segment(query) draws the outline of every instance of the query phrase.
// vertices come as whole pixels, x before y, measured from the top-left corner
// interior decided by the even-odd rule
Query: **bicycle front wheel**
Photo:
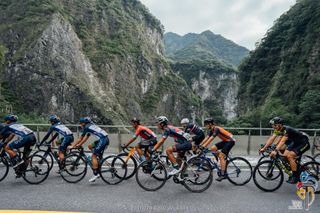
[[[101,177],[103,181],[107,183],[107,184],[114,185],[119,183],[126,178],[127,172],[127,166],[125,162],[122,158],[115,156],[109,156],[101,160],[99,167],[99,172]]]
[[[272,192],[278,189],[282,185],[284,177],[283,171],[281,169],[274,161],[270,160],[265,160],[267,161],[263,161],[256,165],[256,166],[253,171],[253,179],[256,186],[263,191],[268,192]]]
[[[40,155],[36,155],[34,154],[30,156],[29,156],[27,160],[20,167],[21,172],[22,170],[22,176],[24,180],[30,184],[39,184],[46,180],[48,176],[50,171],[50,167],[49,164],[45,158]]]
[[[117,156],[123,159],[125,163],[125,165],[127,168],[127,174],[125,178],[125,180],[127,180],[134,176],[134,175],[136,171],[137,166],[137,162],[135,158],[132,156],[128,157],[128,153],[122,153],[118,155]]]
[[[9,169],[9,165],[5,158],[0,157],[0,183],[3,179],[4,180],[8,173]]]
[[[165,167],[161,162],[157,161],[152,161],[148,160],[150,161],[145,161],[140,164],[137,168],[136,175],[136,180],[137,182],[140,187],[147,191],[154,191],[158,190],[163,187],[167,180],[167,171]]]
[[[87,172],[87,163],[85,159],[78,153],[74,152],[66,156],[64,160],[64,169],[62,169],[60,174],[63,179],[67,182],[72,183],[76,183],[82,180],[85,176]]]
[[[39,155],[44,157],[48,163],[49,165],[49,169],[52,170],[54,162],[54,160],[52,156],[49,152],[43,151],[38,151],[33,154],[35,155]],[[40,161],[39,163],[38,161],[39,164],[44,163]]]
[[[313,161],[311,162],[306,163],[301,166],[301,170],[302,172],[306,172],[310,177],[308,179],[310,180],[307,182],[319,186],[315,189],[315,193],[320,193],[320,163],[315,161]]]
[[[186,166],[184,170],[181,172],[180,176],[183,180],[183,186],[188,190],[192,192],[199,193],[200,193],[208,189],[211,185],[213,181],[212,169],[209,161],[205,159],[199,158],[192,158],[186,162]]]
[[[315,161],[320,163],[320,153],[317,154],[313,156],[315,157],[313,157]]]
[[[232,184],[242,186],[240,185],[244,185],[250,181],[252,177],[252,167],[250,163],[245,159],[241,157],[234,157],[236,158],[231,158],[230,161],[227,162],[227,166],[226,170],[228,179]]]

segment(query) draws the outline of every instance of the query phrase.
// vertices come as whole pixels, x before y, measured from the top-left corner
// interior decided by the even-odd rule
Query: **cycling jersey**
[[[200,135],[204,134],[204,132],[202,128],[195,124],[189,123],[185,129],[186,134],[187,133],[191,133],[195,135]]]
[[[212,130],[211,128],[208,134],[208,138],[209,137],[213,136],[215,138],[217,135],[222,141],[226,142],[235,141],[235,139],[233,139],[233,135],[229,132],[221,127],[217,126],[215,126]]]
[[[140,124],[137,128],[135,133],[133,137],[135,139],[139,136],[144,139],[146,140],[150,139],[155,138],[157,137],[155,133],[153,131],[146,127],[141,125]]]
[[[100,139],[105,138],[109,135],[102,129],[98,126],[93,124],[88,124],[86,125],[85,125],[81,136],[84,137],[85,135],[89,135],[90,136],[92,134],[96,136],[96,137]]]
[[[73,134],[70,129],[66,127],[66,126],[59,122],[60,123],[57,123],[51,126],[49,130],[43,139],[42,142],[46,141],[52,132],[56,132],[61,135],[62,135],[62,137],[72,136]]]
[[[166,140],[169,136],[174,138],[174,141],[177,143],[183,143],[188,142],[188,140],[186,136],[184,135],[187,134],[183,132],[183,131],[176,127],[174,127],[170,125],[168,125],[164,130],[164,132],[162,138],[164,138]]]
[[[13,124],[5,125],[5,126],[2,130],[0,134],[1,135],[8,135],[10,133],[14,134],[22,138],[27,136],[34,133],[33,132],[31,129],[30,129],[21,124],[11,123]]]
[[[291,141],[295,143],[299,143],[299,142],[304,140],[305,137],[309,138],[307,137],[309,136],[305,133],[293,128],[289,126],[283,126],[283,129],[279,131],[275,130],[274,132],[274,136],[284,136],[288,137],[288,141]]]

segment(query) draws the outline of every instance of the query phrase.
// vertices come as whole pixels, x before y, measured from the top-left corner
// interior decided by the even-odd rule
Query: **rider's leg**
[[[166,153],[168,157],[169,160],[171,161],[172,165],[177,165],[177,162],[173,154],[175,148],[175,144],[174,146],[171,146],[166,149]]]
[[[97,157],[98,156],[102,156],[105,148],[108,146],[109,142],[109,141],[108,137],[104,138],[101,138],[95,145],[95,147],[92,152],[93,152],[92,157],[92,168],[94,176],[88,181],[93,182],[98,178],[99,178],[98,170],[99,164]]]
[[[142,161],[145,161],[146,159],[144,155],[143,156],[143,152],[140,148],[141,146],[141,142],[139,143],[135,146],[135,148],[140,157],[141,162]]]

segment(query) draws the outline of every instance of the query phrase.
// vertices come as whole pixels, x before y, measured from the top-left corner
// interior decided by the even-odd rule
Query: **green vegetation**
[[[259,44],[255,51],[251,52],[249,57],[240,65],[240,82],[239,99],[240,97],[239,111],[242,119],[249,121],[253,126],[262,121],[263,126],[267,126],[267,122],[272,116],[277,115],[284,117],[288,124],[300,127],[305,127],[320,128],[318,108],[320,88],[319,83],[320,76],[319,69],[319,57],[320,43],[319,39],[320,25],[320,1],[306,0],[300,0],[289,11],[280,17]]]

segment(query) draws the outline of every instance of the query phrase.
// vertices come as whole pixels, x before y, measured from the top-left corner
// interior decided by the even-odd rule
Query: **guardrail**
[[[259,128],[231,127],[223,127],[233,133],[235,138],[238,142],[234,149],[237,154],[246,154],[248,155],[256,153],[259,148],[260,148],[260,144],[264,144],[269,136],[272,134],[273,130],[272,128]],[[98,125],[109,133],[110,140],[112,145],[112,151],[121,151],[121,144],[126,143],[129,139],[134,133],[134,129],[130,126],[118,125]],[[313,155],[316,149],[315,143],[320,145],[320,129],[298,129],[305,132],[310,135],[310,142],[312,145],[311,154]],[[42,139],[44,135],[51,125],[49,124],[24,124],[36,132],[37,138],[38,140]],[[71,124],[64,124],[67,126],[73,131],[76,137],[79,137],[81,131],[79,125]],[[147,126],[153,130],[160,135],[162,133],[154,126]],[[168,142],[165,143],[165,147],[173,144],[173,140],[168,138]],[[117,143],[113,142],[117,141]]]

